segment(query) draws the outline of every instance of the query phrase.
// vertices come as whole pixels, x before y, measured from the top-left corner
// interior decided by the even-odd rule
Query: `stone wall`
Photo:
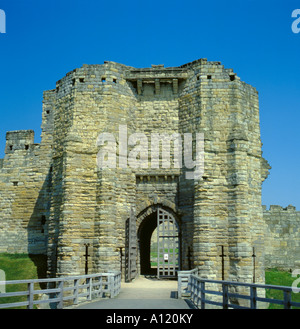
[[[268,211],[264,205],[263,207],[263,211],[265,223],[265,268],[276,268],[286,270],[294,270],[300,268],[300,211],[296,211],[295,207],[290,205],[286,208],[276,205],[271,205]]]
[[[45,92],[44,97],[42,119],[42,141],[39,145],[34,143],[34,134],[33,130],[7,132],[6,137],[5,155],[0,169],[0,252],[24,253],[37,254],[45,254],[47,247],[47,237],[50,200],[49,196],[51,192],[51,174],[50,170],[51,162],[51,146],[52,142],[53,126],[52,114],[48,111],[49,92]]]
[[[256,89],[240,80],[236,74],[219,63],[201,59],[178,67],[165,68],[161,65],[154,65],[150,68],[135,68],[112,62],[106,62],[102,65],[85,65],[70,72],[56,83],[56,89],[45,91],[42,124],[42,140],[40,145],[34,145],[32,132],[8,133],[5,159],[0,165],[0,187],[3,191],[0,202],[1,225],[7,231],[2,231],[1,250],[10,247],[17,249],[20,240],[25,249],[48,254],[48,275],[83,274],[85,269],[85,251],[88,244],[90,254],[88,265],[90,271],[119,270],[121,266],[120,250],[126,248],[126,222],[132,209],[137,217],[137,231],[148,209],[152,214],[157,205],[175,214],[181,228],[182,269],[197,266],[203,277],[221,279],[221,264],[219,254],[223,245],[227,260],[225,265],[226,279],[251,282],[253,271],[252,248],[255,247],[257,256],[256,282],[264,282],[264,225],[261,204],[261,184],[268,174],[269,165],[262,157],[260,135],[258,97]],[[149,151],[152,133],[174,134],[195,133],[204,133],[204,174],[201,180],[187,179],[186,174],[194,169],[180,167],[163,168],[159,163],[153,164]],[[96,159],[101,146],[97,145],[98,136],[103,133],[111,133],[116,140],[117,168],[98,169]],[[137,145],[124,145],[120,136],[120,125],[126,128],[127,138],[134,133],[144,133],[149,141],[140,154],[140,167],[121,166]],[[29,231],[36,242],[29,248]],[[193,143],[194,160],[197,145]],[[18,178],[18,187],[13,183]]]

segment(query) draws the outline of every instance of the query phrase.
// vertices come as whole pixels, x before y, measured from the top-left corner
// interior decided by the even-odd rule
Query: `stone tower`
[[[0,179],[2,192],[0,201],[3,226],[10,221],[14,226],[6,229],[0,251],[18,245],[18,241],[12,242],[19,234],[23,246],[35,253],[48,253],[48,275],[84,274],[87,265],[90,272],[97,272],[122,269],[125,276],[128,266],[128,256],[133,248],[133,265],[138,273],[147,274],[150,270],[150,237],[159,224],[158,217],[166,218],[166,226],[176,224],[177,240],[177,267],[182,270],[198,267],[202,277],[222,280],[222,271],[226,280],[253,281],[253,247],[256,255],[256,282],[264,282],[264,230],[261,200],[261,184],[268,174],[269,165],[262,157],[260,132],[258,96],[256,89],[245,83],[230,69],[226,69],[219,63],[201,59],[178,67],[154,65],[150,68],[135,68],[112,62],[106,62],[102,65],[86,65],[69,73],[56,83],[56,89],[44,93],[42,136],[41,144],[33,144],[33,131],[11,132],[7,135],[6,154],[1,166]],[[194,160],[197,152],[196,133],[203,134],[204,171],[199,179],[186,178],[195,169],[185,165],[164,167],[160,160],[156,163],[151,160],[151,138],[153,134],[182,136],[187,133],[193,136],[192,148]],[[96,160],[100,150],[99,135],[104,133],[115,138],[115,146],[109,156],[117,160],[115,166],[100,168]],[[128,154],[139,149],[138,166],[128,165]],[[140,149],[132,141],[139,135],[147,137]],[[165,264],[175,248],[169,248],[165,253]],[[129,221],[134,232],[129,244],[128,229]],[[220,255],[222,248],[226,256],[223,269]],[[18,205],[26,206],[26,212],[21,213]],[[174,156],[175,148],[170,145],[170,154]],[[89,257],[84,256],[88,249]]]

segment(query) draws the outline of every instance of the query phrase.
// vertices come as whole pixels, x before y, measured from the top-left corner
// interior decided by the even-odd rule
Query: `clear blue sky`
[[[0,109],[1,113],[0,126],[0,157],[4,157],[5,135],[6,131],[23,129],[35,129],[35,143],[40,141],[42,94],[44,90],[55,88],[55,83],[68,72],[85,64],[102,64],[106,59],[137,67],[148,67],[152,64],[165,64],[165,66],[178,66],[200,58],[206,58],[212,61],[221,61],[226,68],[232,68],[242,80],[256,87],[259,92],[260,102],[261,130],[263,144],[263,153],[273,168],[270,175],[263,185],[263,204],[295,205],[300,211],[299,145],[300,115],[299,107],[300,95],[300,35],[292,32],[292,11],[300,7],[300,1],[265,1],[261,0],[221,1],[156,1],[111,1],[53,0],[49,1],[33,0],[2,0],[0,4],[0,8],[6,12],[7,26],[7,34],[0,34]]]

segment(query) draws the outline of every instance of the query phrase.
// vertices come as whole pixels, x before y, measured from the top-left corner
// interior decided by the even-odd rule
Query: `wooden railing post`
[[[226,284],[222,283],[223,299],[223,309],[228,309],[228,284]]]
[[[28,304],[27,308],[29,309],[33,309],[33,305],[34,295],[33,290],[34,292],[34,284],[35,283],[32,282],[28,283]]]
[[[113,276],[110,274],[108,274],[108,280],[110,288],[110,298],[114,298],[114,283]]]
[[[61,280],[58,285],[59,291],[58,295],[59,301],[57,305],[58,310],[59,309],[62,309],[63,307],[63,302],[64,286],[64,282],[65,281]]]
[[[97,295],[98,297],[101,296],[102,290],[102,276],[99,276],[98,279],[98,283],[99,283]]]
[[[286,290],[284,290],[284,309],[291,309],[291,292]]]
[[[188,291],[190,292],[190,297],[193,302],[194,302],[194,288],[193,279],[191,275],[189,275],[188,280],[188,287],[189,287]]]
[[[187,293],[189,293],[192,299],[192,287],[191,274],[188,274],[187,277]]]
[[[200,282],[201,299],[201,309],[205,309],[205,282],[203,281]]]
[[[74,282],[74,289],[73,293],[74,297],[73,302],[74,304],[78,304],[78,293],[79,279],[75,279]]]
[[[199,305],[199,300],[201,304],[201,280],[199,279],[197,279],[197,308]]]
[[[178,298],[181,298],[182,296],[182,276],[179,272],[178,274]]]
[[[250,289],[250,305],[251,309],[256,309],[257,307],[257,300],[256,302],[257,294],[257,290],[255,286],[251,286]]]
[[[87,288],[88,296],[87,294],[87,299],[90,300],[92,299],[92,278],[87,278],[86,281],[87,286],[88,284]]]
[[[118,295],[120,293],[121,281],[121,276],[118,272],[115,277],[116,277],[116,287],[117,287],[116,291],[116,295]]]

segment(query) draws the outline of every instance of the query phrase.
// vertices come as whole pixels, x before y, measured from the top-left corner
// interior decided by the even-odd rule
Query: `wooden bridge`
[[[19,302],[1,303],[0,308],[25,307],[30,309],[37,308],[114,309],[164,309],[221,308],[225,309],[246,308],[267,308],[270,303],[282,305],[283,308],[288,309],[295,307],[300,308],[300,303],[292,301],[292,292],[299,293],[300,288],[258,284],[203,279],[198,276],[198,270],[178,271],[178,280],[160,280],[155,277],[140,277],[129,283],[121,282],[121,272],[114,272],[77,276],[31,280],[0,281],[0,285],[27,284],[27,290],[11,292],[0,292],[0,303],[2,298],[26,296],[26,300]],[[264,295],[267,288],[283,291],[283,296],[281,300],[268,298]],[[40,288],[44,283],[45,289]]]

